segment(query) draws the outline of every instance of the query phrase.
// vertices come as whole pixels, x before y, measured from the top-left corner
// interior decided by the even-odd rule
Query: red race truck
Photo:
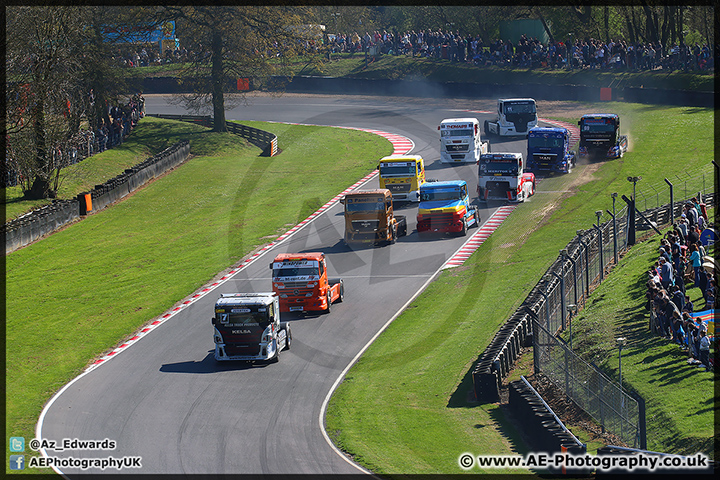
[[[329,313],[333,302],[342,302],[344,298],[344,289],[343,280],[339,278],[328,278],[325,254],[321,252],[311,252],[307,253],[286,253],[277,255],[270,265],[272,272],[272,283],[273,291],[279,296],[280,312],[306,312],[317,311]]]

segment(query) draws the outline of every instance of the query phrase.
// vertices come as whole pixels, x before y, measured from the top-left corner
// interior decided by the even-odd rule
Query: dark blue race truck
[[[560,127],[538,127],[531,129],[528,134],[527,170],[535,172],[553,172],[570,173],[576,162],[576,153],[570,150],[570,133],[566,128]]]
[[[579,153],[582,156],[587,156],[592,159],[612,159],[622,157],[625,152],[628,148],[628,141],[627,136],[619,134],[619,126],[620,122],[618,114],[589,114],[581,117],[578,123],[580,132]]]

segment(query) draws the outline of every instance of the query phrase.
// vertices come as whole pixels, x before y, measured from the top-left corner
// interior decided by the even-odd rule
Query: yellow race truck
[[[419,192],[420,186],[426,182],[423,158],[419,155],[392,155],[381,158],[378,166],[379,172],[379,187],[382,189],[389,189],[394,200],[399,201],[420,202]]]

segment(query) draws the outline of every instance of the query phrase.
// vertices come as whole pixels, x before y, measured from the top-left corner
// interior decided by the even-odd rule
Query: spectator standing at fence
[[[694,271],[694,287],[700,287],[700,273],[702,262],[696,243],[689,246],[690,255],[688,260],[692,267]]]
[[[688,221],[690,227],[694,227],[698,222],[698,211],[692,203],[688,202],[686,205],[686,213]]]
[[[710,371],[709,355],[710,343],[709,338],[706,331],[702,330],[700,332],[699,350],[701,363],[700,367],[705,367],[706,372]]]
[[[659,259],[660,263],[660,277],[663,288],[669,291],[671,286],[674,285],[674,277],[673,270],[671,262],[667,260],[665,256],[661,256]]]

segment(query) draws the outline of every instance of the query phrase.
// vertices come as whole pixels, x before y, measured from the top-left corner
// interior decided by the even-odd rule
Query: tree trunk
[[[47,167],[47,154],[45,132],[43,95],[37,95],[35,101],[33,116],[35,120],[33,124],[35,139],[34,179],[30,189],[23,192],[25,199],[41,199],[50,197],[50,186],[47,179],[42,176]]]
[[[212,35],[212,99],[214,114],[214,126],[213,131],[218,132],[226,132],[227,128],[225,118],[223,83],[224,78],[223,73],[223,41],[222,34],[218,29],[214,29]]]

